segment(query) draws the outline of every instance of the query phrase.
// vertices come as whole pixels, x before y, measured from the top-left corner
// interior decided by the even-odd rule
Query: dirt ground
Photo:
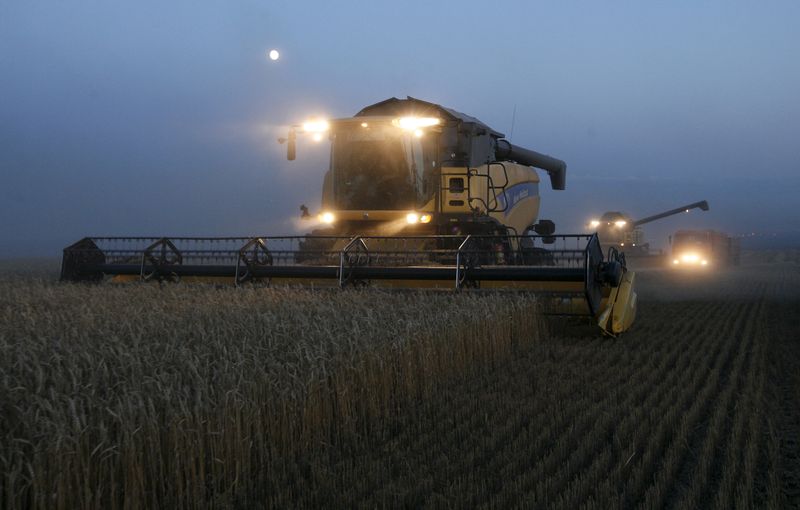
[[[779,462],[778,467],[782,506],[800,508],[800,391],[800,258],[797,251],[747,252],[741,267],[727,269],[718,272],[650,270],[640,271],[639,290],[643,305],[639,323],[646,321],[649,315],[658,315],[662,306],[677,302],[701,302],[716,303],[718,309],[744,303],[751,309],[760,308],[760,313],[748,312],[750,320],[757,323],[757,340],[767,354],[767,380],[762,411],[768,424],[769,432],[779,445]],[[632,336],[640,334],[635,329]]]

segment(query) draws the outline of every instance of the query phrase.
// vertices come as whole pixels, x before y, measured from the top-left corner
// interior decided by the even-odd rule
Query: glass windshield
[[[332,156],[332,168],[335,182],[334,187],[336,205],[338,209],[391,210],[403,210],[414,209],[424,204],[429,194],[425,188],[426,172],[433,169],[433,164],[423,156],[422,139],[388,124],[364,127],[359,124],[338,126],[333,137]]]

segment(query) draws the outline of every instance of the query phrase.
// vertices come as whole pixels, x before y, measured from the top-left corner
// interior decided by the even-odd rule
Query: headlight
[[[699,255],[695,253],[684,253],[681,257],[681,262],[685,262],[689,264],[696,264],[701,263],[700,260],[700,255]]]
[[[317,119],[304,122],[302,126],[304,132],[313,133],[321,133],[329,130],[329,122],[326,120],[320,120]]]
[[[596,220],[591,220],[590,222],[590,226],[593,228],[595,228],[599,226],[600,225],[600,221]]]
[[[701,265],[705,265],[704,266],[708,264],[708,261],[706,260],[702,260],[701,263]]]
[[[429,214],[424,214],[420,216],[420,223],[426,224],[431,222],[430,221],[432,220],[432,216]]]
[[[334,222],[335,218],[335,216],[330,212],[325,212],[320,215],[320,220],[324,223],[330,224]]]
[[[414,131],[421,128],[439,125],[441,121],[437,118],[427,117],[403,117],[399,118],[393,119],[392,124],[402,129]]]
[[[679,259],[674,259],[673,261],[673,265],[674,264],[676,265],[680,263]]]
[[[406,221],[410,224],[414,224],[418,222],[419,220],[419,215],[416,213],[408,213],[406,217]]]
[[[619,228],[624,227],[627,223],[627,221],[623,220],[618,220],[614,222],[615,226]]]

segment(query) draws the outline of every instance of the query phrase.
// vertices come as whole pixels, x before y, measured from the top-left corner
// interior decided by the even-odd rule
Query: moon
[[[275,49],[271,49],[268,54],[269,58],[273,61],[277,61],[280,57],[280,53]]]

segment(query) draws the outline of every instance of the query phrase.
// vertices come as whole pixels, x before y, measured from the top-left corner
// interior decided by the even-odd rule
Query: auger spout
[[[638,226],[666,217],[684,212],[688,212],[692,209],[699,208],[704,211],[709,211],[709,206],[707,201],[703,200],[667,211],[640,219],[633,222],[632,226]]]
[[[564,190],[566,179],[566,163],[559,159],[528,149],[512,144],[503,138],[496,141],[496,148],[495,153],[498,161],[514,161],[521,164],[545,170],[549,175],[551,182],[552,189],[557,190]]]

